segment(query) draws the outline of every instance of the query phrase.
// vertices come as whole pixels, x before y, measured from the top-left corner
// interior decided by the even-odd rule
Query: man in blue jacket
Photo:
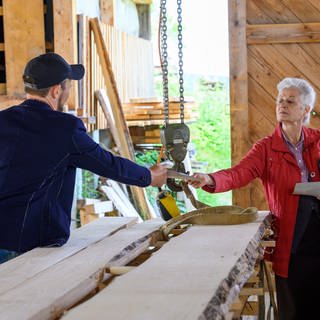
[[[138,165],[127,159],[115,156],[102,148],[87,135],[86,130],[81,120],[72,115],[61,112],[70,94],[71,80],[80,80],[84,75],[84,67],[80,64],[69,65],[60,55],[53,53],[47,53],[33,59],[27,63],[23,77],[27,98],[22,104],[0,111],[0,249],[0,263],[21,253],[40,246],[61,246],[68,240],[70,233],[70,223],[75,181],[76,168],[83,168],[105,177],[130,185],[145,187],[149,185],[160,186],[165,183],[167,176],[167,171],[164,167],[157,165],[149,169]]]

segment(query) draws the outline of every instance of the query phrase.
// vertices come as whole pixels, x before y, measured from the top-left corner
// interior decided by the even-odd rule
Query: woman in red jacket
[[[285,78],[278,85],[278,96],[276,104],[276,114],[278,123],[272,135],[266,137],[258,141],[241,161],[232,168],[209,174],[199,173],[193,174],[201,181],[190,183],[197,188],[201,187],[206,191],[214,193],[226,191],[244,186],[256,178],[260,178],[263,184],[270,211],[274,218],[274,230],[276,237],[276,246],[272,256],[273,266],[276,277],[277,296],[280,319],[315,319],[312,312],[320,299],[320,211],[319,200],[315,197],[292,195],[296,182],[320,181],[319,165],[320,137],[320,131],[305,127],[309,122],[316,96],[314,89],[307,81],[297,78]]]

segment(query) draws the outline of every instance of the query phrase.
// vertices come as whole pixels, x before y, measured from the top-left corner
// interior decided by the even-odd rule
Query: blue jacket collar
[[[33,99],[28,99],[24,101],[19,105],[23,106],[34,107],[38,107],[53,111],[51,107],[48,103],[39,100]]]

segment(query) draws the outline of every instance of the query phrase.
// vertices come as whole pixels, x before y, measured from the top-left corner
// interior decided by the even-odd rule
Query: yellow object
[[[159,193],[157,197],[157,202],[160,212],[162,218],[166,221],[170,220],[172,218],[176,217],[180,215],[180,211],[175,200],[169,192],[170,191],[164,190]]]

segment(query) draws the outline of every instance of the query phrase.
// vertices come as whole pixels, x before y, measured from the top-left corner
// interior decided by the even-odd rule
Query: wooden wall
[[[100,23],[101,29],[108,53],[111,63],[113,72],[116,82],[118,94],[122,103],[130,102],[130,99],[138,97],[154,97],[153,62],[153,55],[152,42],[125,33],[112,26]],[[88,126],[88,130],[103,129],[107,127],[105,116],[101,108],[94,101],[94,91],[106,88],[102,71],[101,65],[92,33],[90,29],[87,17],[80,16],[82,35],[79,40],[82,45],[82,49],[79,57],[81,62],[85,65],[86,71],[83,99],[82,114],[89,118],[94,116],[97,122]]]
[[[320,1],[314,0],[229,0],[230,66],[230,82],[232,157],[233,164],[237,163],[252,145],[257,140],[272,133],[276,124],[275,109],[275,102],[277,94],[276,84],[285,77],[300,77],[309,81],[315,88],[319,98],[320,94]],[[243,206],[255,206],[261,209],[267,208],[260,183],[256,182],[244,188],[233,192],[233,203]],[[320,128],[320,111],[319,102],[315,104],[315,113],[311,119],[311,126]]]

